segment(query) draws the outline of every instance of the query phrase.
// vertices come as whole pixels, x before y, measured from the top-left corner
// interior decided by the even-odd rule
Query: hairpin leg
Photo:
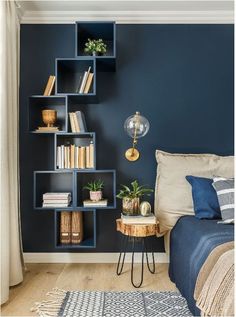
[[[155,272],[155,263],[154,254],[155,253],[151,252],[152,256],[152,269],[150,268],[150,264],[148,256],[147,248],[146,243],[146,241],[144,241],[145,248],[146,258],[148,270],[150,271],[150,273],[154,274]]]
[[[119,255],[119,257],[117,265],[116,273],[117,275],[121,275],[122,271],[123,271],[124,261],[125,260],[127,244],[128,240],[128,236],[124,235],[122,237],[122,241],[121,245],[122,243],[121,251]],[[122,257],[122,261],[121,263],[121,259]],[[123,257],[122,255],[123,253]]]
[[[132,285],[136,288],[138,288],[142,285],[143,281],[143,275],[144,253],[144,238],[140,238],[142,239],[142,255],[141,272],[141,276],[139,284],[135,284],[134,281],[134,261],[135,245],[135,237],[133,237],[132,250],[132,255],[131,272],[131,281]]]

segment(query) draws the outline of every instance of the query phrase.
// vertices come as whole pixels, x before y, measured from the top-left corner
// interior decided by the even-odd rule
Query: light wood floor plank
[[[116,291],[126,291],[137,290],[132,285],[130,281],[130,264],[125,264],[124,269],[124,273],[120,276],[116,276],[116,264],[27,264],[28,270],[25,276],[24,282],[18,286],[11,288],[9,302],[2,306],[1,316],[35,316],[35,314],[29,311],[34,303],[46,299],[46,293],[55,287],[61,288],[67,290],[93,290]],[[156,274],[151,274],[145,266],[144,275],[144,281],[143,286],[138,290],[152,290],[156,291],[165,290],[176,290],[175,286],[170,280],[168,276],[168,264],[157,264],[156,268],[157,270]],[[138,279],[140,275],[140,265],[135,265],[135,273]]]

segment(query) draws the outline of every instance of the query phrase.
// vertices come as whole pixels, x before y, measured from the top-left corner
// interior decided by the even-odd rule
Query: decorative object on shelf
[[[106,53],[107,49],[107,47],[105,43],[104,43],[102,39],[95,40],[88,39],[88,42],[85,43],[85,47],[84,52],[94,56],[98,55],[102,55]]]
[[[63,244],[69,244],[71,241],[71,212],[63,211],[60,214],[60,243]]]
[[[46,96],[50,96],[52,92],[54,85],[56,77],[52,75],[50,75],[43,95]]]
[[[129,215],[136,215],[140,214],[140,198],[146,195],[149,196],[153,191],[152,189],[146,188],[145,189],[145,185],[139,186],[138,181],[136,180],[131,183],[131,188],[125,185],[121,185],[122,187],[119,192],[117,196],[117,198],[123,199],[122,200],[122,210],[124,214]]]
[[[54,132],[59,131],[59,128],[54,126],[55,121],[56,123],[57,117],[57,112],[56,110],[48,109],[44,109],[46,110],[42,110],[42,119],[46,127],[37,127],[39,128],[35,130],[38,132]]]
[[[67,207],[70,205],[71,199],[71,193],[52,192],[48,192],[43,194],[43,207],[48,208],[60,208]]]
[[[91,201],[97,202],[101,200],[102,198],[102,190],[104,187],[104,183],[101,179],[93,181],[92,182],[88,182],[88,184],[82,188],[85,189],[89,190],[90,198]]]
[[[131,138],[133,138],[133,146],[126,151],[125,154],[126,159],[130,161],[137,161],[140,155],[139,151],[136,149],[137,143],[137,139],[143,137],[148,133],[150,126],[149,121],[143,116],[141,116],[139,112],[136,112],[135,114],[127,118],[124,124],[124,129]]]
[[[143,201],[140,205],[140,211],[141,215],[145,217],[150,216],[151,212],[151,204],[149,202],[145,201]]]

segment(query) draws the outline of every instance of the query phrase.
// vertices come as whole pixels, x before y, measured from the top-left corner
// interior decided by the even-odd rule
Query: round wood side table
[[[128,242],[131,241],[132,245],[132,249],[131,276],[131,282],[134,287],[138,288],[142,285],[143,281],[144,259],[144,254],[146,254],[146,261],[148,269],[153,275],[155,272],[155,263],[154,254],[155,253],[151,252],[152,258],[152,267],[151,267],[148,256],[146,238],[152,236],[156,236],[158,222],[155,224],[124,224],[121,219],[117,219],[116,222],[117,227],[117,231],[121,232],[122,236],[121,250],[118,261],[117,266],[116,274],[121,275],[122,273],[125,259]],[[141,264],[141,275],[140,282],[136,284],[134,282],[134,255],[136,248],[136,244],[141,242],[142,261]]]

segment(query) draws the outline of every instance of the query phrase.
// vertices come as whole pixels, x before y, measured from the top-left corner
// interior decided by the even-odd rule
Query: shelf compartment
[[[55,89],[57,94],[62,94],[73,95],[83,97],[96,97],[96,66],[95,59],[91,57],[92,58],[60,58],[56,59],[56,85]],[[91,72],[94,73],[92,85],[89,93],[85,94],[81,94],[77,92],[81,83],[85,70],[86,72],[90,66],[91,68]]]
[[[81,207],[85,210],[90,208],[101,209],[112,209],[116,208],[116,175],[115,170],[102,170],[88,171],[80,170],[75,172],[76,186],[76,196],[77,208],[81,208]],[[83,187],[88,184],[86,183],[100,179],[105,182],[104,183],[103,196],[104,199],[108,199],[108,205],[106,206],[100,206],[84,207],[83,205],[83,201],[87,199],[89,199],[89,191],[87,190],[83,190]]]
[[[96,169],[96,140],[95,133],[91,132],[86,132],[88,133],[73,133],[55,134],[54,141],[54,150],[55,156],[54,154],[55,160],[55,170],[59,170],[60,171],[64,169],[62,169],[57,167],[57,147],[63,145],[69,145],[74,144],[75,146],[84,147],[89,146],[92,142],[93,146],[93,155],[92,166],[94,167],[86,168],[84,169],[87,170],[92,170]],[[78,168],[71,168],[67,170],[78,170]]]
[[[72,196],[72,200],[70,206],[66,207],[63,207],[63,210],[70,209],[70,207],[74,206],[75,199],[74,186],[74,176],[73,172],[65,171],[34,171],[34,209],[47,210],[53,210],[59,207],[42,207],[43,201],[43,194],[49,192],[70,192]]]
[[[76,56],[85,56],[88,54],[84,52],[85,44],[88,40],[88,38],[93,39],[102,39],[107,46],[107,52],[103,55],[99,56],[95,56],[96,62],[97,60],[98,71],[115,71],[116,45],[116,26],[115,22],[106,21],[102,22],[89,22],[85,21],[83,22],[76,22],[76,28],[75,37],[76,35],[75,43],[76,53],[75,51]]]
[[[54,125],[59,127],[59,132],[63,132],[67,131],[68,120],[67,115],[67,100],[66,96],[58,96],[54,95],[50,96],[44,96],[37,95],[29,97],[28,125],[29,131],[33,133],[39,134],[56,133],[54,132],[37,132],[36,130],[40,125],[41,127],[45,126],[42,119],[42,110],[49,109],[57,111],[57,121]]]
[[[96,212],[94,209],[90,209],[85,211],[81,210],[71,210],[70,212],[74,211],[77,212],[82,211],[83,213],[83,241],[79,244],[64,244],[60,243],[60,213],[65,210],[63,209],[56,209],[55,212],[55,247],[59,249],[72,249],[91,248],[95,248],[96,246]]]

